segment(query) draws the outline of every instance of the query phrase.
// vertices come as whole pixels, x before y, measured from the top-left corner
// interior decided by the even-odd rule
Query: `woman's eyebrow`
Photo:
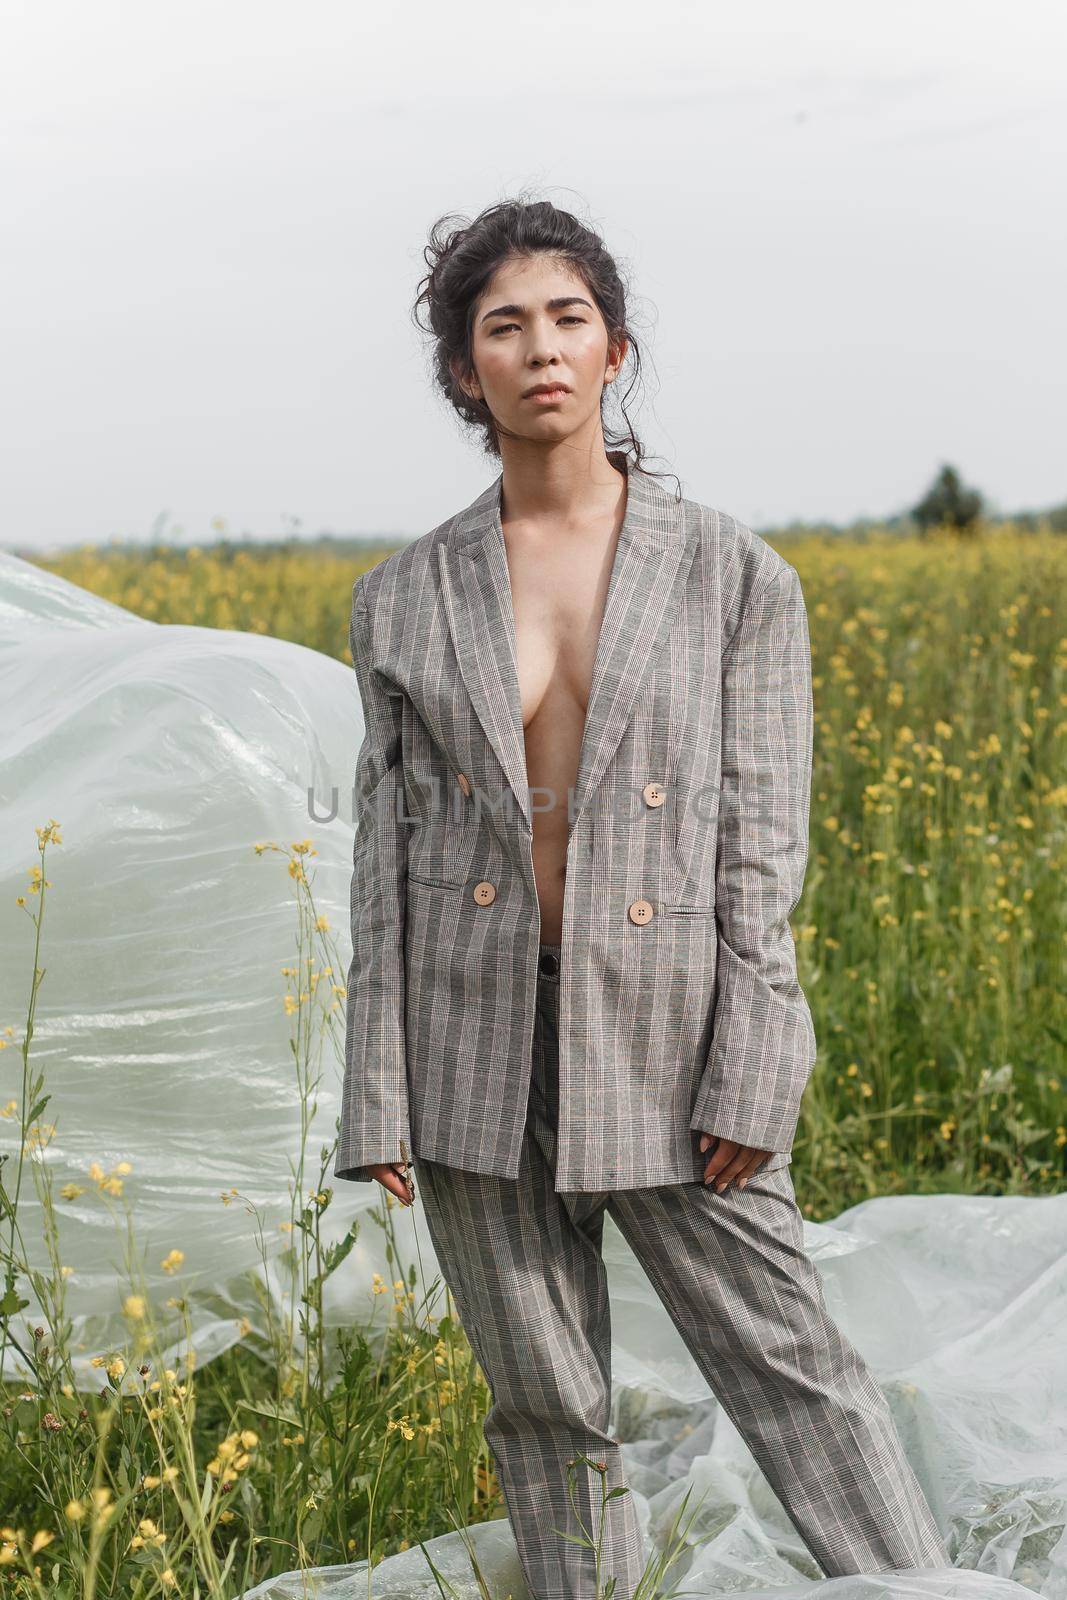
[[[581,304],[593,309],[590,303],[583,297],[575,295],[556,297],[546,302],[546,309],[551,310],[561,309],[567,306]],[[480,323],[496,315],[525,315],[527,310],[526,306],[516,303],[511,303],[499,306],[487,312],[480,318]]]

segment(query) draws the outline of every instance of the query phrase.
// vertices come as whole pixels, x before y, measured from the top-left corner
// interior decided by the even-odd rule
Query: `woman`
[[[351,644],[368,729],[358,762],[345,1080],[336,1176],[378,1183],[409,1204],[405,1153],[411,1150],[437,1258],[494,1399],[485,1423],[529,1589],[540,1600],[590,1592],[593,1554],[554,1531],[573,1531],[566,1466],[583,1454],[606,1464],[608,1488],[624,1484],[618,1441],[610,1436],[610,1319],[601,1249],[606,1210],[630,1242],[701,1370],[827,1575],[947,1563],[947,1553],[874,1378],[828,1315],[789,1176],[790,1149],[816,1046],[787,921],[800,896],[806,862],[812,726],[810,650],[797,571],[741,522],[668,492],[643,469],[632,428],[607,450],[602,411],[633,342],[618,270],[597,235],[552,204],[503,203],[450,233],[434,229],[423,290],[441,389],[502,465],[500,477],[467,507],[363,576],[354,587]],[[608,1502],[601,1553],[621,1600],[634,1592],[645,1558],[630,1495]],[[599,1478],[583,1465],[576,1486],[587,1527],[600,1500]]]

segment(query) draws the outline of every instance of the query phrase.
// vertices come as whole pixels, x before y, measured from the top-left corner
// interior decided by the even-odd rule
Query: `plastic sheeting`
[[[264,1335],[256,1279],[279,1308],[285,1295],[276,1257],[287,1241],[289,1163],[297,1153],[297,1101],[278,969],[293,958],[294,908],[281,857],[255,857],[254,842],[311,838],[317,849],[315,894],[347,963],[352,770],[363,728],[352,669],[299,646],[251,635],[148,624],[12,557],[0,555],[0,701],[4,705],[0,882],[9,908],[37,857],[34,827],[59,817],[65,843],[50,856],[50,898],[34,1054],[46,1069],[56,1135],[46,1154],[57,1184],[84,1179],[89,1162],[133,1164],[126,1185],[153,1295],[188,1294],[199,1364],[237,1340],[245,1316],[253,1344]],[[609,1217],[604,1250],[613,1306],[613,1423],[650,1548],[664,1540],[687,1487],[705,1499],[692,1533],[713,1535],[670,1571],[667,1582],[702,1597],[737,1589],[785,1597],[820,1589],[840,1600],[887,1596],[999,1597],[1029,1592],[1067,1600],[1067,1195],[1040,1199],[941,1196],[871,1199],[804,1231],[834,1315],[885,1387],[910,1458],[950,1545],[954,1567],[824,1580]],[[62,1257],[76,1268],[66,1284],[86,1388],[100,1381],[88,1357],[122,1342],[119,1230],[98,1194],[60,1203]],[[382,1302],[369,1289],[374,1272],[391,1281],[381,1230],[368,1223],[325,1297],[328,1324],[366,1323]],[[351,1599],[368,1594],[366,1563],[279,1576],[248,1591],[243,1600]],[[1,1025],[17,1025],[28,991],[33,947],[18,916],[0,918]],[[526,1595],[509,1527],[503,1519],[470,1530],[497,1594]],[[414,1597],[439,1593],[418,1546],[382,1562],[370,1577],[373,1596]],[[338,1183],[323,1235],[331,1242],[378,1199],[378,1186]],[[325,1059],[309,1151],[332,1141],[342,1069]],[[414,1228],[429,1282],[439,1270],[419,1208],[392,1214],[404,1264],[415,1261]],[[449,1531],[428,1546],[462,1597],[477,1594],[461,1539]],[[219,1197],[233,1186],[259,1206],[270,1257],[261,1269],[252,1217]],[[341,815],[321,824],[308,815],[308,788],[324,813],[336,786]],[[40,1233],[32,1188],[23,1187],[22,1220],[28,1238]],[[187,1258],[178,1279],[157,1265],[175,1247]],[[12,1149],[11,1124],[0,1120],[0,1150]],[[17,1087],[9,1066],[4,1099]]]
[[[649,1549],[663,1546],[686,1489],[693,1487],[687,1512],[708,1491],[691,1533],[714,1535],[669,1571],[667,1584],[706,1597],[742,1589],[783,1599],[815,1590],[839,1600],[919,1596],[999,1597],[1029,1592],[1060,1600],[1067,1594],[1067,1195],[1036,1199],[945,1195],[872,1198],[824,1224],[805,1223],[806,1243],[820,1270],[832,1315],[865,1356],[886,1392],[908,1454],[948,1543],[954,1566],[824,1579],[734,1426],[715,1401],[623,1238],[607,1218],[605,1253],[612,1305],[614,1390],[610,1431],[623,1441],[623,1456]],[[248,1590],[243,1600],[293,1600],[304,1595],[356,1600],[367,1593],[366,1562],[312,1572],[287,1574]],[[509,1526],[501,1520],[469,1529],[495,1593],[525,1600],[526,1592]],[[372,1595],[408,1600],[439,1593],[418,1546],[380,1562],[372,1575]],[[459,1535],[449,1531],[427,1545],[464,1600],[478,1594]]]
[[[318,909],[330,919],[344,968],[351,956],[349,925],[353,767],[364,730],[355,673],[345,663],[286,641],[251,634],[148,622],[12,555],[0,555],[0,793],[4,822],[0,837],[0,1025],[23,1031],[34,957],[32,924],[13,904],[40,859],[34,828],[58,818],[63,842],[47,854],[48,897],[33,1056],[52,1096],[43,1119],[57,1127],[46,1153],[57,1193],[70,1181],[88,1186],[75,1201],[57,1200],[80,1386],[99,1387],[90,1356],[123,1343],[121,1201],[107,1201],[86,1177],[91,1163],[132,1165],[124,1183],[155,1304],[184,1291],[192,1301],[194,1342],[201,1365],[236,1341],[245,1315],[255,1344],[265,1322],[251,1279],[265,1280],[277,1310],[284,1290],[276,1259],[288,1242],[290,1166],[299,1150],[299,1102],[281,969],[297,958],[296,890],[282,855],[254,852],[256,842],[311,840],[319,855],[307,861]],[[332,1143],[340,1102],[340,1046],[321,1061],[322,1080],[308,1148],[314,1178],[321,1145]],[[365,1304],[358,1251],[346,1274],[339,1318],[361,1317]],[[340,1185],[330,1224],[342,1234],[371,1186]],[[232,1188],[260,1208],[269,1263],[263,1270],[252,1219],[240,1200],[225,1206],[219,1196]],[[27,1175],[19,1206],[28,1240],[42,1237],[36,1195]],[[18,1094],[19,1052],[0,1052],[4,1103]],[[15,1152],[16,1125],[0,1117],[0,1150]],[[159,1264],[175,1248],[185,1253],[181,1271],[171,1276]],[[343,630],[351,590],[340,589],[335,603]],[[22,1370],[9,1346],[5,1377]],[[181,1315],[173,1313],[174,1340],[182,1338]]]

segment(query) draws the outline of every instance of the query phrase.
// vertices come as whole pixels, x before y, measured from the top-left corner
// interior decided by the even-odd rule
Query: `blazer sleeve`
[[[785,1153],[791,1150],[804,1089],[815,1062],[816,1042],[809,1008],[797,976],[796,951],[788,919],[800,900],[807,861],[813,730],[810,642],[802,590],[797,570],[784,561],[748,603],[723,656],[721,789],[716,874],[717,962],[713,1027],[708,1055],[689,1126],[746,1145]]]
[[[406,1071],[404,932],[406,912],[406,838],[402,768],[402,696],[390,693],[372,666],[371,623],[363,576],[354,584],[350,630],[350,646],[365,718],[365,737],[357,757],[354,788],[356,818],[350,903],[353,953],[347,981],[345,1066],[335,1176],[349,1181],[373,1181],[368,1165],[401,1162],[400,1138],[411,1152]]]

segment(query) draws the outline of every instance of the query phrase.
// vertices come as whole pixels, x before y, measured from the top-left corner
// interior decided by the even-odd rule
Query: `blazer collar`
[[[627,502],[608,585],[603,621],[594,660],[571,818],[573,824],[618,748],[632,709],[677,612],[696,542],[688,540],[681,508],[656,480],[634,469],[622,452],[610,452],[610,459],[627,474]],[[502,472],[454,521],[447,537],[437,548],[441,587],[453,643],[466,689],[531,831],[533,827],[518,676],[514,608],[501,517]]]

